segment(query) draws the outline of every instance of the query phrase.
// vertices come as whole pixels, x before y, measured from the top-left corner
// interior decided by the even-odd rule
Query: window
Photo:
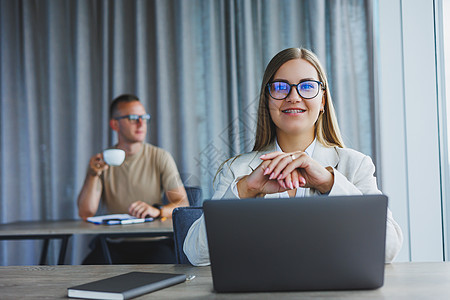
[[[436,28],[442,28],[441,36],[442,40],[440,47],[442,53],[439,57],[441,58],[441,79],[440,84],[445,86],[441,90],[441,97],[440,106],[442,119],[440,125],[442,129],[441,138],[441,174],[444,223],[444,234],[445,256],[445,260],[450,261],[450,174],[450,98],[450,0],[441,0],[442,7],[439,9],[442,11],[442,15],[440,15],[441,21]]]

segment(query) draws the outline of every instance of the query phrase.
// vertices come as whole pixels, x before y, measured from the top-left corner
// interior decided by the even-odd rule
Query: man
[[[98,209],[101,198],[109,213],[128,213],[139,218],[148,216],[155,217],[171,217],[173,209],[180,206],[189,206],[186,192],[182,183],[175,163],[171,155],[164,150],[144,142],[147,131],[147,123],[150,118],[142,104],[136,96],[127,94],[117,97],[112,103],[110,109],[110,126],[118,135],[118,142],[115,148],[124,150],[126,154],[125,159],[121,166],[117,167],[108,166],[104,161],[101,152],[91,157],[86,177],[78,199],[79,216],[85,220],[89,217],[94,216]],[[160,205],[163,189],[166,194],[169,203],[165,205]]]

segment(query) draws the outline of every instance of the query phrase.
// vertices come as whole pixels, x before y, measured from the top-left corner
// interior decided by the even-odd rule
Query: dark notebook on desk
[[[140,295],[158,290],[178,283],[184,282],[186,279],[186,275],[182,274],[156,273],[148,272],[132,272],[124,274],[68,288],[68,297],[91,299],[128,299],[136,297]]]
[[[252,292],[275,291],[330,290],[374,289],[383,286],[384,275],[387,199],[385,195],[364,195],[360,196],[322,196],[291,199],[278,199],[212,200],[203,203],[214,288],[217,292]]]

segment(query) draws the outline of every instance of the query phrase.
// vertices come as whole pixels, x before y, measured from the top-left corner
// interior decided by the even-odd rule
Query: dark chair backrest
[[[178,207],[173,210],[172,218],[173,222],[174,238],[175,246],[176,260],[178,264],[190,264],[190,263],[183,251],[183,246],[185,238],[189,229],[193,222],[200,218],[203,212],[203,207]]]
[[[185,189],[188,197],[189,205],[192,206],[202,206],[202,190],[200,187],[196,186],[185,186]],[[167,198],[166,193],[164,193],[162,203],[163,201],[163,205],[168,203],[168,199]]]
[[[200,187],[196,186],[185,186],[185,189],[188,197],[189,205],[194,207],[198,206],[202,206],[202,190]]]

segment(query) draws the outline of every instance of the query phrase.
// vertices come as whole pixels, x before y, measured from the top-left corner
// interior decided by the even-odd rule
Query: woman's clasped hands
[[[333,170],[330,166],[325,168],[303,151],[297,151],[288,153],[278,151],[261,155],[260,159],[264,161],[250,174],[240,179],[237,185],[240,198],[261,197],[267,194],[278,193],[298,188],[298,187],[315,189],[324,194],[330,191],[334,182],[334,175]]]

